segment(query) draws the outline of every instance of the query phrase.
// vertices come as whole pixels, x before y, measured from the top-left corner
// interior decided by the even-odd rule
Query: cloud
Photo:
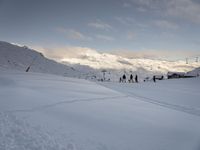
[[[176,51],[169,53],[169,51],[158,51],[154,50],[146,51],[148,50],[140,51],[127,51],[123,50],[116,52],[116,51],[112,53],[108,52],[100,53],[96,50],[85,47],[68,47],[50,49],[44,48],[46,49],[41,49],[41,52],[45,54],[48,57],[54,59],[59,62],[67,62],[73,64],[77,64],[86,65],[92,68],[99,69],[103,68],[118,69],[124,69],[137,65],[133,62],[138,62],[139,67],[140,65],[141,67],[141,62],[144,62],[143,66],[144,65],[148,66],[150,62],[149,61],[137,60],[130,60],[133,59],[138,58],[143,59],[141,58],[153,59],[158,60],[158,58],[169,61],[170,60],[163,56],[167,55],[169,58],[169,54],[175,56],[179,56],[183,54],[183,51]],[[194,58],[189,58],[189,62],[194,62],[196,58],[192,57]],[[187,57],[184,57],[184,59],[176,59],[176,61],[182,61]],[[166,62],[162,63],[167,66],[170,63]],[[153,65],[158,65],[159,67],[158,61]],[[188,53],[185,53],[186,56]],[[172,61],[175,61],[175,60],[172,59]],[[176,70],[177,68],[173,69]],[[116,57],[119,56],[121,57]]]
[[[102,53],[105,54],[111,54],[119,56],[126,58],[132,59],[139,58],[144,59],[142,58],[150,59],[154,59],[173,60],[185,60],[185,58],[195,58],[198,56],[200,56],[200,52],[198,51],[192,50],[194,51],[173,50],[175,51],[169,50],[145,50],[147,49],[143,50],[117,50],[109,51]],[[43,53],[46,57],[53,59],[59,62],[65,59],[76,58],[87,59],[93,57],[100,57],[102,54],[98,52],[98,50],[86,47],[69,46],[61,47],[50,48],[46,48],[39,46],[30,46],[31,48]]]
[[[147,12],[147,9],[146,9],[142,7],[139,7],[136,9],[140,12]]]
[[[128,17],[114,17],[116,18],[114,19],[122,24],[131,26],[129,25],[132,25],[136,23],[136,21],[134,18]]]
[[[83,58],[83,57],[91,54],[95,54],[98,52],[95,50],[90,48],[84,47],[70,46],[60,47],[50,48],[46,48],[39,46],[31,46],[31,48],[43,53],[46,57],[53,59],[57,61],[60,61],[66,58]]]
[[[200,54],[200,52],[198,51],[190,51],[174,50],[175,51],[169,50],[142,50],[138,51],[122,50],[116,50],[118,51],[113,51],[110,53],[117,55],[127,58],[139,58],[156,59],[177,60],[181,59],[182,60],[186,58],[187,57],[192,57],[199,56]]]
[[[114,41],[115,39],[113,37],[105,35],[96,35],[96,38],[107,41]]]
[[[170,0],[167,11],[166,12],[167,14],[171,16],[178,17],[185,19],[186,19],[195,23],[200,23],[200,3],[196,2],[193,0]]]
[[[110,30],[113,28],[108,24],[107,23],[100,21],[102,20],[95,20],[97,21],[88,23],[88,26],[98,29],[106,30]]]
[[[154,13],[155,11],[158,15],[158,13],[164,17],[169,17],[183,19],[189,22],[194,23],[200,23],[200,3],[196,0],[129,0],[129,2],[131,2],[137,6],[137,8],[143,9],[149,13]]]
[[[123,5],[124,8],[129,8],[133,6],[130,4],[130,3],[124,2]]]
[[[59,28],[55,29],[58,31],[56,32],[59,32],[67,36],[67,38],[75,40],[83,40],[88,41],[92,40],[92,38],[88,36],[86,36],[80,32],[76,30],[72,29]]]
[[[154,9],[154,10],[159,8],[163,8],[163,5],[165,7],[166,0],[130,0],[130,2],[131,2],[139,8],[142,9],[147,10],[149,10],[152,9],[150,10]]]
[[[157,27],[169,29],[178,29],[179,28],[178,24],[165,20],[157,20],[155,21],[154,22],[154,23]]]
[[[117,16],[119,17],[114,17],[114,19],[118,22],[122,24],[130,27],[135,26],[139,27],[140,28],[147,28],[148,26],[148,24],[143,22],[141,22],[135,19],[136,18],[128,17],[121,17]]]
[[[136,51],[122,50],[117,50],[119,51],[114,51],[111,53],[117,55],[127,58],[152,58],[150,59],[154,58],[158,58],[162,56],[164,56],[170,52],[167,53],[162,51],[161,53],[161,51],[149,50]]]

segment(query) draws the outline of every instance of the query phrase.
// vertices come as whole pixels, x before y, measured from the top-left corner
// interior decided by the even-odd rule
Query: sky
[[[0,40],[29,46],[35,48],[48,50],[50,54],[51,51],[57,52],[66,51],[70,48],[81,49],[87,48],[99,51],[100,52],[121,53],[125,52],[142,53],[142,54],[154,52],[160,55],[168,53],[175,57],[185,57],[184,55],[196,55],[200,54],[200,0],[0,0]]]

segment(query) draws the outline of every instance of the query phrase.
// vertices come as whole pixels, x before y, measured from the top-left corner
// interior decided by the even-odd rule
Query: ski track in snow
[[[9,113],[26,112],[31,112],[38,111],[46,109],[60,105],[64,104],[68,104],[82,102],[88,102],[97,101],[108,100],[124,98],[130,98],[132,99],[141,101],[149,103],[160,106],[170,109],[171,109],[182,112],[193,115],[200,117],[200,110],[198,110],[194,108],[182,106],[159,101],[159,100],[154,99],[139,95],[132,92],[133,93],[128,93],[128,95],[122,96],[105,97],[97,98],[78,99],[71,100],[59,101],[61,102],[45,105],[38,107],[29,109],[25,109],[13,110],[4,111],[4,113]]]
[[[6,112],[30,112],[37,111],[57,106],[57,105],[74,103],[81,102],[99,101],[100,100],[118,99],[127,97],[132,98],[135,100],[139,100],[145,102],[146,102],[160,106],[170,109],[171,109],[194,115],[196,116],[200,116],[200,110],[198,110],[194,108],[182,106],[180,105],[172,104],[164,102],[151,98],[143,96],[142,96],[133,92],[128,92],[124,93],[122,91],[118,91],[112,88],[109,87],[109,89],[115,90],[115,91],[120,92],[123,94],[127,94],[128,95],[120,96],[106,97],[94,98],[78,99],[59,101],[61,102],[45,105],[39,107],[28,109],[13,110],[3,111]],[[78,81],[73,81],[54,79],[55,80],[49,79],[30,79],[34,81],[40,80],[51,81],[51,82],[53,81],[58,82],[56,81],[63,82],[67,82],[78,83]],[[96,83],[92,83],[88,82],[87,84],[94,84]],[[15,81],[24,81],[19,79]],[[108,88],[107,86],[104,87]],[[81,83],[84,84],[86,83]]]
[[[172,104],[164,102],[162,102],[158,100],[146,97],[133,93],[129,93],[129,95],[127,95],[141,101],[146,102],[157,105],[171,109],[178,111],[179,111],[193,115],[198,116],[200,117],[200,110],[194,109],[196,108],[187,107],[179,105]]]
[[[121,92],[121,94],[127,94],[127,97],[134,98],[132,99],[137,100],[149,103],[163,107],[174,110],[181,112],[182,112],[193,115],[200,117],[200,110],[192,107],[186,107],[181,105],[173,104],[161,101],[160,101],[156,99],[151,98],[140,95],[133,92],[127,92],[119,91],[111,87],[107,86],[103,84],[99,84],[101,85],[105,86],[103,87],[109,88],[118,92]]]
[[[56,103],[45,105],[38,107],[29,109],[25,109],[13,110],[3,111],[3,113],[10,113],[25,112],[31,112],[38,111],[46,109],[57,106],[63,104],[68,104],[80,102],[84,102],[99,101],[107,100],[118,99],[128,97],[130,97],[126,95],[124,96],[119,96],[107,97],[95,98],[79,99],[69,100],[61,101]]]

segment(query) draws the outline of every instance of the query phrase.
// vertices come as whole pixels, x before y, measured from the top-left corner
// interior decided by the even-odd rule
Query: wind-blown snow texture
[[[141,84],[131,84],[103,83],[103,86],[88,81],[51,75],[34,73],[22,73],[10,71],[0,71],[0,149],[7,150],[15,149],[16,150],[107,150],[199,150],[200,146],[200,107],[199,94],[200,78],[162,81],[155,84],[150,82]]]

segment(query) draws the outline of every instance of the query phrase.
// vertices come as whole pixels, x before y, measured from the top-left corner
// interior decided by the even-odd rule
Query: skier
[[[153,81],[156,82],[156,76],[154,74],[153,78]]]
[[[126,75],[124,74],[122,78],[123,78],[122,81],[126,83]]]
[[[136,74],[135,78],[135,82],[138,83],[138,76]]]
[[[132,82],[133,84],[133,75],[131,73],[129,82],[131,83]]]

